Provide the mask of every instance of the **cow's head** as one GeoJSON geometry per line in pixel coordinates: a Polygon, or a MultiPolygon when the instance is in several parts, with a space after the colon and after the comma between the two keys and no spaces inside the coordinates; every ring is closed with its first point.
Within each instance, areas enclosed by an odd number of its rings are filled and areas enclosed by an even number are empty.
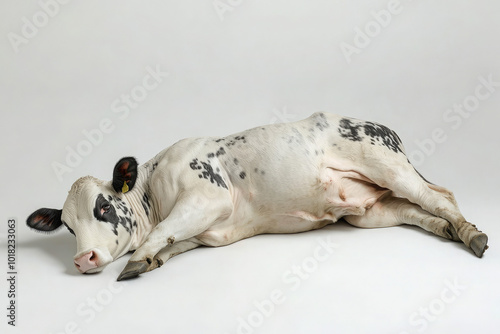
{"type": "Polygon", "coordinates": [[[113,180],[109,182],[102,181],[90,176],[80,178],[72,185],[62,210],[42,208],[32,213],[27,219],[28,226],[39,231],[48,232],[54,231],[63,225],[76,237],[77,245],[77,252],[74,258],[75,267],[82,273],[95,273],[100,271],[107,265],[129,251],[136,238],[135,234],[137,227],[136,216],[129,202],[124,193],[131,191],[135,184],[137,177],[137,162],[133,157],[122,158],[116,165],[113,174],[113,180]]]}

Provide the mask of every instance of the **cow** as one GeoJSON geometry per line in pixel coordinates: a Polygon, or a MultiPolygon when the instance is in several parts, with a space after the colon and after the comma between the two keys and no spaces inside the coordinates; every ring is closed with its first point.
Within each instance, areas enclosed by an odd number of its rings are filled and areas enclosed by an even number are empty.
{"type": "Polygon", "coordinates": [[[172,257],[200,246],[223,246],[263,233],[295,233],[318,229],[342,219],[357,227],[366,228],[390,227],[405,224],[414,225],[446,239],[462,242],[479,258],[487,248],[488,237],[463,217],[452,192],[428,181],[418,173],[407,158],[401,139],[395,132],[380,124],[318,111],[302,121],[262,126],[224,137],[205,137],[184,139],[167,148],[139,167],[135,157],[124,157],[115,164],[112,181],[103,181],[90,176],[80,178],[72,186],[62,209],[41,208],[27,218],[28,227],[49,233],[64,225],[76,237],[77,247],[74,264],[81,273],[98,273],[113,261],[130,251],[134,252],[117,280],[126,280],[160,267],[172,257]]]}

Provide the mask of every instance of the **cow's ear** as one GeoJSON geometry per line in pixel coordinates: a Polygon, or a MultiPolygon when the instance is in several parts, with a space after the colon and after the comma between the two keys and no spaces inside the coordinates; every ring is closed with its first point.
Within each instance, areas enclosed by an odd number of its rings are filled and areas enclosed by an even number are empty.
{"type": "Polygon", "coordinates": [[[28,218],[26,222],[29,227],[39,231],[50,232],[55,230],[62,226],[61,216],[62,214],[62,210],[42,208],[32,213],[28,218]]]}
{"type": "Polygon", "coordinates": [[[113,175],[112,185],[115,191],[125,193],[133,189],[137,178],[137,168],[138,164],[135,158],[131,157],[124,157],[118,161],[114,168],[113,175]]]}

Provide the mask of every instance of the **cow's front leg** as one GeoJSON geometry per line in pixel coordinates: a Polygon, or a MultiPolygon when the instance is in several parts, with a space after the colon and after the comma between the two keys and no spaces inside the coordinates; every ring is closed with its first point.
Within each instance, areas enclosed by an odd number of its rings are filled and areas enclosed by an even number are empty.
{"type": "MultiPolygon", "coordinates": [[[[118,278],[118,281],[135,277],[149,270],[150,267],[154,266],[155,256],[163,249],[168,246],[175,247],[181,243],[205,231],[215,222],[229,217],[232,211],[232,204],[227,195],[220,198],[207,198],[197,193],[185,193],[178,201],[175,205],[169,216],[155,227],[146,240],[134,253],[118,278]]],[[[189,244],[182,244],[187,247],[189,244]]]]}
{"type": "Polygon", "coordinates": [[[154,257],[152,262],[147,269],[147,271],[150,271],[160,267],[169,260],[173,257],[185,252],[191,250],[200,246],[200,243],[196,239],[192,238],[187,240],[176,243],[170,246],[168,246],[158,252],[154,257]]]}

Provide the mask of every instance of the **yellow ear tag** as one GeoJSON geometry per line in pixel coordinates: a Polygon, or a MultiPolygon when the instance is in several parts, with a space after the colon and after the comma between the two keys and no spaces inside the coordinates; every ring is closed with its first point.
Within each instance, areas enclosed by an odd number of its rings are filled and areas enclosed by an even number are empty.
{"type": "Polygon", "coordinates": [[[125,180],[122,188],[122,193],[125,193],[129,191],[129,188],[126,182],[125,180]]]}

